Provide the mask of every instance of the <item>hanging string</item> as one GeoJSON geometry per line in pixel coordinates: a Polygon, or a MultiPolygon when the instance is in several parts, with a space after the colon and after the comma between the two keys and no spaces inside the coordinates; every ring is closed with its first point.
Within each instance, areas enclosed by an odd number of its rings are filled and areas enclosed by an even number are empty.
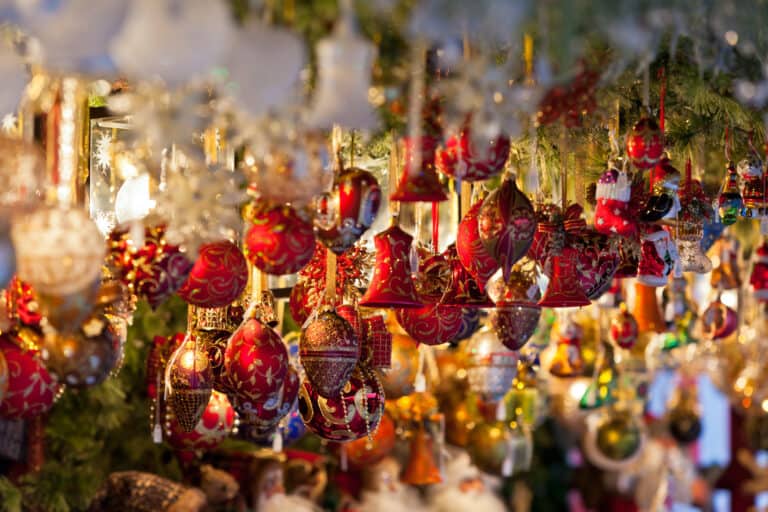
{"type": "Polygon", "coordinates": [[[661,82],[660,89],[660,96],[659,119],[659,125],[662,141],[664,140],[665,128],[665,100],[667,84],[665,71],[665,67],[661,67],[658,73],[658,76],[661,82]]]}
{"type": "MultiPolygon", "coordinates": [[[[391,139],[390,146],[389,160],[388,164],[389,180],[388,184],[390,192],[396,190],[399,176],[399,149],[398,140],[393,129],[390,135],[391,139]]],[[[393,222],[395,222],[399,215],[400,209],[400,205],[398,201],[392,201],[388,199],[388,211],[393,222]]],[[[390,196],[387,193],[387,198],[390,196]]]]}
{"type": "Polygon", "coordinates": [[[567,131],[565,124],[563,122],[561,133],[561,175],[560,179],[561,191],[561,207],[564,214],[567,207],[567,166],[569,154],[568,148],[567,131]]]}
{"type": "Polygon", "coordinates": [[[532,36],[527,32],[524,36],[524,53],[525,71],[526,81],[529,85],[534,83],[533,69],[534,45],[532,36]]]}
{"type": "Polygon", "coordinates": [[[731,163],[731,154],[730,141],[729,126],[730,125],[726,124],[724,138],[725,136],[724,144],[725,158],[727,162],[731,163]]]}
{"type": "Polygon", "coordinates": [[[645,66],[643,73],[643,83],[642,96],[643,106],[646,112],[650,112],[650,77],[649,66],[645,66]]]}
{"type": "Polygon", "coordinates": [[[432,208],[431,212],[432,216],[432,245],[433,253],[437,254],[439,250],[439,202],[434,201],[436,202],[432,202],[432,208]]]}

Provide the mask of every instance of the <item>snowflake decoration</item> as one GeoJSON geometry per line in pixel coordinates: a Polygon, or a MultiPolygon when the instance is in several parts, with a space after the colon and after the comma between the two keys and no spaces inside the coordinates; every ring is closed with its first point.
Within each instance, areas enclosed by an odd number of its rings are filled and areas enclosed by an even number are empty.
{"type": "Polygon", "coordinates": [[[10,113],[5,115],[2,119],[1,126],[2,132],[6,134],[12,134],[16,132],[17,128],[17,118],[14,114],[10,113]]]}
{"type": "Polygon", "coordinates": [[[102,132],[99,136],[95,146],[95,159],[97,167],[104,173],[111,167],[113,148],[113,140],[111,134],[107,132],[102,132]]]}

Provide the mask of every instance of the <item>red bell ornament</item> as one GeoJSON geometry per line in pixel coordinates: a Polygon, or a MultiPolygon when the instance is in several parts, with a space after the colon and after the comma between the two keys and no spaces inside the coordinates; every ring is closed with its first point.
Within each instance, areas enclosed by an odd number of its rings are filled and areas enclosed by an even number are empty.
{"type": "Polygon", "coordinates": [[[459,260],[475,280],[482,291],[487,281],[499,269],[499,263],[488,251],[480,238],[478,222],[478,215],[483,205],[482,199],[474,204],[459,223],[456,242],[456,248],[459,260]]]}
{"type": "Polygon", "coordinates": [[[278,333],[258,319],[250,318],[243,323],[233,334],[228,343],[224,355],[224,372],[223,380],[233,400],[233,404],[238,411],[256,411],[259,404],[265,403],[269,397],[279,391],[288,373],[289,361],[287,349],[278,333]]]}
{"type": "Polygon", "coordinates": [[[246,260],[239,248],[233,243],[226,240],[201,245],[198,258],[193,267],[187,280],[178,292],[179,296],[191,305],[207,308],[213,308],[226,306],[238,298],[244,290],[248,280],[248,270],[246,260]]]}
{"type": "Polygon", "coordinates": [[[626,152],[635,167],[642,170],[649,169],[655,166],[663,154],[664,148],[663,135],[656,120],[644,115],[634,126],[631,133],[627,135],[626,144],[626,152]]]}
{"type": "Polygon", "coordinates": [[[360,357],[361,346],[358,337],[349,322],[333,311],[329,310],[321,313],[302,332],[299,344],[299,354],[307,377],[313,388],[320,396],[328,398],[337,396],[347,383],[360,357]]]}
{"type": "Polygon", "coordinates": [[[375,434],[384,412],[385,397],[380,381],[374,372],[358,367],[337,397],[329,398],[320,396],[307,378],[302,381],[299,393],[298,404],[299,411],[307,428],[324,439],[337,442],[351,441],[375,434]]]}
{"type": "Polygon", "coordinates": [[[461,263],[458,259],[455,245],[450,245],[443,255],[449,264],[451,273],[451,279],[450,286],[442,301],[442,305],[473,309],[484,308],[493,308],[494,304],[472,276],[461,263]]]}
{"type": "Polygon", "coordinates": [[[487,179],[499,173],[503,170],[509,154],[510,144],[509,137],[503,133],[490,140],[478,141],[474,143],[469,121],[464,126],[460,134],[451,136],[446,143],[446,148],[437,150],[436,159],[437,167],[440,172],[463,181],[473,182],[487,179]]]}
{"type": "Polygon", "coordinates": [[[557,308],[586,306],[590,304],[590,300],[581,287],[576,266],[579,255],[576,250],[570,247],[566,247],[550,255],[546,265],[551,269],[548,273],[549,283],[542,298],[538,304],[543,307],[557,308]]]}
{"type": "Polygon", "coordinates": [[[413,238],[396,225],[374,236],[376,259],[372,278],[365,294],[358,304],[365,307],[380,308],[418,308],[423,305],[417,296],[410,268],[410,251],[413,238]]]}
{"type": "Polygon", "coordinates": [[[320,197],[316,203],[315,232],[318,239],[332,251],[338,255],[343,253],[351,247],[375,221],[381,202],[381,192],[376,178],[368,171],[357,168],[348,168],[341,171],[331,192],[320,197]]]}
{"type": "Polygon", "coordinates": [[[506,280],[509,276],[512,265],[525,255],[532,243],[537,224],[536,216],[531,203],[524,193],[517,188],[514,175],[506,178],[499,188],[490,193],[483,203],[478,216],[478,225],[480,238],[489,254],[493,256],[500,265],[506,280]]]}
{"type": "Polygon", "coordinates": [[[5,357],[8,368],[8,386],[3,400],[0,404],[0,416],[9,419],[30,419],[45,413],[52,407],[59,389],[58,383],[46,369],[39,358],[34,352],[20,348],[17,344],[3,336],[0,340],[0,349],[5,357]]]}
{"type": "Polygon", "coordinates": [[[253,265],[259,269],[269,274],[280,275],[295,273],[305,266],[311,259],[315,248],[315,240],[312,225],[300,218],[294,209],[287,205],[275,206],[269,206],[265,204],[257,204],[253,209],[249,219],[252,223],[245,240],[246,255],[253,265]]]}
{"type": "Polygon", "coordinates": [[[447,196],[435,170],[435,152],[439,141],[436,137],[425,135],[418,138],[407,137],[403,138],[405,164],[398,187],[390,196],[390,201],[411,202],[433,202],[446,200],[447,196]]]}

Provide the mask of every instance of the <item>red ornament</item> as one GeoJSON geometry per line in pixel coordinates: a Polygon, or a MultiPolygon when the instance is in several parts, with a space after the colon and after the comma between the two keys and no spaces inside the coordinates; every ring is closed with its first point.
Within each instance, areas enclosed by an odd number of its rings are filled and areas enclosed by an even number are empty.
{"type": "Polygon", "coordinates": [[[590,300],[594,300],[598,298],[609,289],[613,278],[620,264],[620,256],[617,245],[612,244],[611,238],[588,228],[572,237],[568,237],[568,241],[577,251],[576,267],[579,279],[580,286],[590,300]]]}
{"type": "Polygon", "coordinates": [[[440,139],[436,137],[426,135],[416,139],[407,136],[403,138],[405,165],[403,169],[401,179],[396,190],[390,196],[390,201],[411,202],[428,202],[445,201],[447,197],[435,169],[435,152],[440,139]],[[420,151],[420,160],[417,160],[417,155],[420,151]]]}
{"type": "Polygon", "coordinates": [[[52,407],[59,389],[58,383],[46,369],[36,353],[21,348],[4,334],[0,339],[0,349],[5,357],[8,368],[8,387],[4,398],[0,405],[0,416],[10,419],[29,419],[45,413],[52,407]]]}
{"type": "Polygon", "coordinates": [[[396,439],[396,432],[394,422],[388,414],[384,414],[376,431],[370,440],[366,437],[347,443],[344,448],[350,465],[356,468],[364,469],[380,461],[385,457],[393,450],[396,439]]]}
{"type": "Polygon", "coordinates": [[[461,329],[463,317],[461,308],[432,303],[417,309],[398,309],[396,313],[398,324],[416,341],[429,345],[438,345],[452,341],[461,329]]]}
{"type": "Polygon", "coordinates": [[[621,310],[617,316],[612,320],[610,328],[610,335],[613,342],[620,347],[624,349],[631,349],[637,341],[639,330],[637,322],[632,314],[627,310],[626,305],[622,304],[621,310]]]}
{"type": "Polygon", "coordinates": [[[361,346],[358,337],[349,322],[333,311],[326,311],[319,314],[317,318],[304,329],[301,335],[299,347],[299,354],[308,379],[319,395],[327,398],[337,396],[346,384],[360,357],[361,346]]]}
{"type": "Polygon", "coordinates": [[[663,135],[660,130],[658,124],[654,119],[647,117],[643,117],[637,122],[633,128],[632,133],[628,134],[626,141],[626,151],[634,166],[639,169],[649,169],[655,166],[662,156],[664,149],[663,135]]]}
{"type": "Polygon", "coordinates": [[[478,201],[473,205],[460,222],[457,233],[456,246],[458,257],[461,263],[473,277],[482,292],[487,281],[499,269],[499,263],[488,251],[480,238],[478,223],[478,215],[484,201],[478,201]]]}
{"type": "Polygon", "coordinates": [[[300,386],[300,380],[297,372],[293,367],[289,367],[288,372],[281,387],[277,392],[267,395],[264,401],[253,404],[255,409],[249,410],[241,409],[241,418],[243,422],[254,427],[259,431],[266,433],[271,432],[276,428],[278,424],[295,406],[300,386]]]}
{"type": "Polygon", "coordinates": [[[231,432],[234,426],[235,412],[229,400],[226,395],[214,390],[199,421],[192,431],[185,431],[179,422],[172,414],[168,414],[165,431],[166,440],[174,449],[182,451],[208,451],[217,447],[231,432]]]}
{"type": "Polygon", "coordinates": [[[298,407],[303,421],[310,430],[324,439],[339,442],[350,441],[374,434],[383,415],[385,399],[381,384],[375,372],[358,367],[337,397],[325,398],[319,395],[307,379],[303,380],[299,392],[298,407]]]}
{"type": "Polygon", "coordinates": [[[313,285],[313,283],[305,281],[298,281],[291,290],[289,298],[289,306],[292,318],[298,325],[302,325],[309,317],[314,309],[315,305],[320,303],[321,297],[321,292],[319,288],[313,285]]]}
{"type": "Polygon", "coordinates": [[[738,314],[731,308],[727,306],[718,299],[711,303],[702,316],[702,334],[709,339],[723,339],[728,337],[734,333],[738,327],[738,314]]]}
{"type": "Polygon", "coordinates": [[[533,207],[526,195],[517,188],[514,176],[505,180],[500,187],[495,190],[485,199],[478,215],[479,235],[489,254],[493,256],[500,265],[505,279],[508,278],[512,265],[526,254],[532,243],[536,230],[537,222],[533,207]]]}
{"type": "Polygon", "coordinates": [[[473,182],[487,179],[502,171],[509,155],[510,144],[509,137],[503,133],[489,141],[483,141],[478,147],[473,144],[469,121],[467,122],[459,135],[453,135],[447,140],[445,149],[438,149],[436,156],[437,170],[447,175],[464,181],[473,182]]]}
{"type": "Polygon", "coordinates": [[[146,367],[146,377],[145,381],[148,396],[152,399],[156,399],[160,397],[163,387],[165,368],[171,355],[177,347],[181,344],[185,337],[185,333],[177,333],[169,337],[155,336],[147,358],[146,367]]]}
{"type": "Polygon", "coordinates": [[[202,245],[198,258],[193,267],[187,280],[178,293],[182,299],[191,304],[202,307],[209,308],[222,307],[228,305],[240,296],[246,286],[248,278],[248,270],[246,260],[239,248],[230,241],[225,240],[202,245]]]}
{"type": "Polygon", "coordinates": [[[19,321],[22,325],[30,327],[39,327],[42,317],[32,287],[27,283],[14,276],[8,286],[4,291],[7,304],[15,304],[15,310],[19,321]]]}
{"type": "Polygon", "coordinates": [[[564,307],[579,307],[589,305],[590,301],[581,287],[577,270],[577,263],[579,255],[576,249],[565,246],[562,250],[554,252],[548,257],[545,267],[549,277],[549,283],[545,292],[538,304],[543,307],[557,308],[564,307]]]}
{"type": "Polygon", "coordinates": [[[305,266],[311,260],[315,247],[315,243],[313,229],[311,225],[300,218],[294,209],[286,205],[271,207],[265,204],[258,204],[254,207],[250,220],[252,224],[246,236],[245,244],[247,257],[257,268],[269,274],[281,275],[295,273],[305,266]]]}
{"type": "Polygon", "coordinates": [[[458,259],[455,245],[451,244],[442,255],[446,258],[451,270],[451,280],[450,285],[442,301],[442,305],[473,309],[482,308],[491,308],[495,306],[493,302],[461,263],[458,259]]]}
{"type": "Polygon", "coordinates": [[[395,225],[374,236],[376,255],[376,261],[372,278],[367,291],[360,301],[360,305],[366,307],[389,308],[404,308],[421,307],[422,303],[417,296],[411,273],[410,262],[411,245],[413,238],[395,225]]]}
{"type": "Polygon", "coordinates": [[[339,255],[350,249],[361,236],[373,223],[377,215],[381,201],[381,192],[377,180],[370,172],[357,168],[349,168],[343,170],[338,177],[331,193],[321,197],[317,204],[317,210],[315,220],[315,232],[319,240],[333,252],[339,255]]]}
{"type": "Polygon", "coordinates": [[[752,272],[750,276],[750,284],[753,290],[755,298],[762,302],[768,301],[768,241],[764,241],[756,250],[756,257],[752,272]]]}
{"type": "Polygon", "coordinates": [[[233,399],[233,404],[237,410],[245,412],[256,411],[258,406],[266,402],[269,397],[280,390],[288,372],[288,354],[287,349],[280,336],[271,328],[259,320],[253,318],[244,322],[233,334],[225,350],[224,359],[225,372],[222,379],[233,399]]]}

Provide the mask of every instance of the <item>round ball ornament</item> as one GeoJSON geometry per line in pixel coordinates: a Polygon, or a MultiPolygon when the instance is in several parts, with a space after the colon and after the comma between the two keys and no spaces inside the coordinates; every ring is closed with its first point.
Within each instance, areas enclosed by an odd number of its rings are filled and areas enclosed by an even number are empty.
{"type": "Polygon", "coordinates": [[[626,144],[626,152],[635,167],[642,170],[649,169],[655,166],[662,156],[664,149],[663,135],[656,120],[646,116],[640,119],[634,126],[631,133],[627,135],[626,144]]]}
{"type": "Polygon", "coordinates": [[[473,277],[482,290],[488,280],[499,269],[499,263],[487,250],[480,237],[478,223],[478,215],[483,205],[483,201],[478,201],[473,205],[460,222],[457,233],[456,246],[458,257],[461,263],[473,277]]]}
{"type": "Polygon", "coordinates": [[[314,389],[320,396],[328,398],[336,397],[345,386],[360,357],[361,351],[361,344],[351,324],[334,311],[329,310],[321,313],[302,332],[299,344],[299,353],[307,378],[312,384],[314,389]]]}
{"type": "Polygon", "coordinates": [[[738,314],[731,308],[727,306],[718,299],[711,303],[704,312],[701,317],[702,327],[702,333],[706,338],[714,340],[726,338],[734,333],[738,327],[738,314]]]}
{"type": "Polygon", "coordinates": [[[83,210],[54,208],[39,209],[14,221],[11,233],[16,253],[18,276],[29,283],[34,289],[41,293],[62,296],[77,292],[93,284],[100,276],[101,266],[106,250],[103,238],[96,224],[83,210]]]}
{"type": "Polygon", "coordinates": [[[503,398],[509,389],[517,373],[517,366],[518,356],[516,352],[506,347],[490,327],[486,326],[474,335],[467,343],[468,365],[467,372],[470,388],[475,393],[484,401],[495,402],[503,398]]]}
{"type": "Polygon", "coordinates": [[[303,379],[299,393],[299,411],[307,428],[322,438],[330,441],[343,442],[351,441],[373,435],[378,427],[384,411],[385,397],[381,383],[374,372],[358,367],[337,397],[331,398],[323,398],[314,389],[309,380],[303,379]]]}
{"type": "Polygon", "coordinates": [[[585,454],[593,464],[604,470],[611,471],[621,471],[635,463],[642,452],[644,441],[644,434],[638,420],[626,411],[614,411],[603,414],[597,413],[587,418],[588,429],[585,435],[583,446],[585,454]]]}
{"type": "Polygon", "coordinates": [[[312,225],[300,218],[294,209],[286,205],[271,207],[263,204],[257,205],[249,219],[252,224],[246,235],[245,245],[247,258],[259,269],[269,274],[281,275],[294,273],[300,270],[311,260],[315,247],[315,239],[312,225]]]}
{"type": "Polygon", "coordinates": [[[21,348],[4,336],[0,340],[0,349],[3,353],[8,367],[8,386],[3,400],[0,404],[0,416],[10,419],[29,419],[45,413],[51,408],[56,398],[59,388],[57,381],[48,371],[35,353],[21,348]]]}
{"type": "Polygon", "coordinates": [[[612,341],[621,348],[626,349],[632,348],[638,339],[639,331],[637,322],[632,314],[628,310],[625,304],[622,303],[620,311],[612,320],[610,328],[610,336],[612,341]]]}
{"type": "Polygon", "coordinates": [[[397,309],[396,314],[398,322],[408,335],[418,342],[428,345],[439,345],[453,341],[461,328],[463,319],[462,308],[442,305],[438,303],[424,305],[419,308],[397,309]]]}
{"type": "Polygon", "coordinates": [[[395,424],[391,417],[385,413],[382,417],[377,429],[370,439],[364,437],[347,443],[344,447],[349,462],[352,467],[363,469],[377,463],[389,454],[395,446],[396,436],[396,431],[395,424]]]}
{"type": "Polygon", "coordinates": [[[587,297],[591,300],[597,299],[609,289],[613,278],[620,264],[620,256],[617,245],[615,245],[610,237],[588,228],[574,237],[568,237],[569,244],[576,249],[578,257],[576,259],[576,268],[579,282],[587,297]]]}
{"type": "Polygon", "coordinates": [[[505,280],[509,278],[510,271],[515,262],[524,256],[532,244],[537,226],[537,222],[533,207],[529,199],[517,187],[514,175],[506,178],[499,188],[490,193],[483,203],[478,214],[478,222],[479,236],[487,251],[500,264],[505,280]]]}
{"type": "Polygon", "coordinates": [[[668,426],[670,434],[678,443],[685,445],[689,444],[695,441],[701,436],[702,426],[700,415],[690,408],[686,407],[675,407],[670,412],[668,418],[668,426]]]}
{"type": "Polygon", "coordinates": [[[229,400],[225,394],[214,390],[211,395],[209,400],[200,419],[191,431],[186,431],[176,417],[170,412],[167,416],[165,427],[165,437],[168,443],[176,450],[189,451],[206,451],[214,449],[231,433],[235,422],[235,412],[229,400]]]}
{"type": "Polygon", "coordinates": [[[505,461],[509,456],[513,435],[506,422],[497,421],[479,423],[469,433],[467,449],[473,462],[478,468],[487,473],[496,475],[501,474],[505,461]]]}
{"type": "Polygon", "coordinates": [[[300,379],[298,373],[293,367],[289,367],[288,373],[283,381],[283,384],[277,392],[267,395],[262,401],[253,403],[251,410],[241,406],[238,411],[241,415],[243,422],[255,427],[259,430],[265,432],[274,430],[278,424],[296,405],[300,384],[300,379]]]}
{"type": "Polygon", "coordinates": [[[509,155],[510,141],[507,135],[501,134],[490,140],[474,142],[469,123],[466,123],[459,135],[453,135],[447,140],[445,149],[439,149],[436,153],[436,164],[439,171],[447,175],[465,181],[473,182],[487,179],[502,171],[509,155]]]}
{"type": "Polygon", "coordinates": [[[57,333],[53,331],[46,333],[41,351],[42,358],[49,371],[61,382],[73,388],[83,388],[101,383],[108,377],[118,362],[121,344],[121,337],[113,324],[103,316],[94,316],[85,321],[77,331],[70,333],[57,333]]]}
{"type": "Polygon", "coordinates": [[[222,307],[228,305],[239,297],[245,288],[248,280],[248,270],[246,260],[239,248],[232,242],[224,240],[202,245],[200,249],[198,258],[191,270],[187,280],[178,292],[179,296],[187,302],[193,305],[208,308],[222,307]]]}
{"type": "Polygon", "coordinates": [[[389,370],[385,371],[381,380],[386,396],[391,399],[396,399],[411,394],[414,390],[414,381],[417,373],[418,361],[418,344],[414,339],[403,333],[395,332],[393,334],[391,361],[391,366],[389,370]]]}
{"type": "Polygon", "coordinates": [[[188,335],[182,344],[172,354],[166,368],[165,379],[168,392],[169,405],[182,428],[189,433],[194,429],[201,417],[211,396],[214,378],[212,369],[204,346],[192,335],[188,335]]]}
{"type": "Polygon", "coordinates": [[[323,195],[316,201],[315,224],[315,233],[318,239],[332,251],[338,255],[351,248],[355,243],[374,222],[381,203],[381,191],[375,176],[366,170],[355,168],[348,168],[341,171],[331,192],[323,195]]]}
{"type": "Polygon", "coordinates": [[[243,323],[233,334],[224,352],[224,379],[227,388],[234,399],[234,406],[243,411],[256,411],[259,404],[265,403],[268,398],[280,390],[288,373],[289,367],[288,351],[280,336],[271,328],[259,320],[252,318],[243,323]]]}

